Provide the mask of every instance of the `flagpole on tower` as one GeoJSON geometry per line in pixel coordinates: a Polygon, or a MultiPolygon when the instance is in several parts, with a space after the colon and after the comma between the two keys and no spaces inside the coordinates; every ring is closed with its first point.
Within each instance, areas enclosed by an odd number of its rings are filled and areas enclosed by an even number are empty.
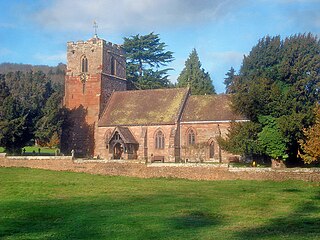
{"type": "Polygon", "coordinates": [[[93,24],[94,32],[94,37],[97,38],[98,38],[97,34],[97,30],[98,26],[96,21],[94,20],[93,24]]]}

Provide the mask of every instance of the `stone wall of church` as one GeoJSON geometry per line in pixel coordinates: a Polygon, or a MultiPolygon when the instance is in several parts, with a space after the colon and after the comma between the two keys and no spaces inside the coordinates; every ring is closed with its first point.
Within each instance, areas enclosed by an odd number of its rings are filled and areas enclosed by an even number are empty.
{"type": "Polygon", "coordinates": [[[99,118],[100,118],[104,111],[107,103],[113,91],[123,91],[127,90],[127,81],[122,79],[117,78],[113,76],[107,75],[102,75],[101,82],[101,95],[99,95],[100,97],[100,107],[99,118]]]}
{"type": "MultiPolygon", "coordinates": [[[[137,153],[138,159],[150,162],[154,158],[163,157],[165,162],[175,162],[179,156],[175,156],[175,150],[178,146],[175,145],[176,125],[163,125],[159,126],[128,126],[128,128],[136,140],[140,144],[137,153]],[[161,131],[164,135],[164,149],[157,149],[155,143],[155,136],[158,131],[161,131]]],[[[107,149],[107,144],[106,140],[108,139],[116,127],[97,127],[95,137],[95,153],[94,155],[104,159],[112,159],[112,150],[107,149]]]]}
{"type": "Polygon", "coordinates": [[[176,148],[175,143],[176,125],[162,125],[158,126],[148,126],[147,129],[147,138],[148,158],[148,162],[149,162],[155,159],[160,159],[163,157],[165,162],[175,162],[176,160],[179,156],[175,156],[175,146],[176,148]],[[156,135],[158,131],[161,131],[164,135],[164,148],[162,149],[157,149],[156,146],[156,135]]]}
{"type": "MultiPolygon", "coordinates": [[[[159,159],[163,158],[165,162],[189,161],[190,162],[202,162],[200,161],[228,162],[233,161],[239,157],[225,151],[221,150],[217,142],[216,138],[221,135],[222,137],[226,136],[230,123],[215,123],[191,124],[183,123],[181,126],[181,132],[177,131],[177,125],[143,126],[128,126],[128,128],[139,144],[137,155],[139,160],[143,160],[149,162],[154,159],[159,159]],[[155,142],[157,131],[161,131],[164,135],[164,141],[165,145],[163,149],[157,149],[155,142]],[[195,134],[195,143],[192,147],[188,143],[188,134],[191,129],[195,134]],[[177,149],[181,148],[179,157],[177,149]]],[[[107,144],[106,139],[109,139],[110,135],[114,131],[115,127],[97,127],[95,137],[95,156],[98,156],[104,159],[112,159],[112,150],[107,149],[107,144]]]]}
{"type": "Polygon", "coordinates": [[[219,136],[225,137],[228,131],[230,123],[227,122],[223,123],[182,123],[180,137],[181,135],[181,159],[191,161],[196,161],[209,160],[217,162],[228,162],[236,157],[236,156],[220,149],[216,139],[219,136]],[[189,144],[189,137],[190,131],[193,131],[195,138],[195,143],[193,146],[189,144]],[[210,155],[210,144],[212,153],[210,155]]]}
{"type": "Polygon", "coordinates": [[[67,70],[65,80],[65,89],[64,104],[71,112],[69,121],[72,126],[68,129],[64,129],[63,136],[62,147],[63,153],[68,153],[73,149],[81,156],[94,156],[95,139],[99,139],[93,135],[99,118],[103,111],[110,96],[113,91],[122,91],[127,89],[126,72],[124,52],[119,45],[108,43],[104,40],[97,38],[92,38],[87,41],[67,42],[67,70]],[[86,66],[84,69],[84,63],[83,59],[86,59],[86,66]]]}

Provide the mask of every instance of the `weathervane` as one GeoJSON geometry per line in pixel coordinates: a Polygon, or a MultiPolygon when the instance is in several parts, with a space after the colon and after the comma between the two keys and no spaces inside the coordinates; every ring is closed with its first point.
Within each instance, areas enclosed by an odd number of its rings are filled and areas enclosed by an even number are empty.
{"type": "Polygon", "coordinates": [[[94,33],[94,37],[97,38],[97,30],[98,26],[96,21],[94,21],[93,26],[95,35],[94,33]]]}

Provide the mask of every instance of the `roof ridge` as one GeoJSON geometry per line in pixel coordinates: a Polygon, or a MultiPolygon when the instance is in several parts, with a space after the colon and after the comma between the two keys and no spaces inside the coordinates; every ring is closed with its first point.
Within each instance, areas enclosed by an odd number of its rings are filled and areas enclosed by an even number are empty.
{"type": "Polygon", "coordinates": [[[129,92],[127,93],[134,92],[143,92],[154,91],[158,91],[173,90],[188,90],[188,88],[160,88],[158,89],[151,89],[135,90],[127,90],[119,91],[115,91],[116,93],[120,93],[129,92]]]}

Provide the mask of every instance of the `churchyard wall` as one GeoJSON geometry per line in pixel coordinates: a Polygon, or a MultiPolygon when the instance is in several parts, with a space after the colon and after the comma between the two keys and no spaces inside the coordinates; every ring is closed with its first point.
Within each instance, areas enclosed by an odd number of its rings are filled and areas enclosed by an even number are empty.
{"type": "Polygon", "coordinates": [[[123,161],[83,160],[77,159],[73,160],[69,157],[52,157],[51,159],[39,157],[24,157],[20,158],[14,157],[0,157],[0,167],[24,167],[60,171],[83,172],[93,174],[98,174],[112,176],[123,176],[143,178],[179,178],[195,180],[272,180],[276,181],[293,180],[299,180],[320,182],[320,168],[309,168],[311,169],[299,168],[276,169],[268,168],[241,168],[231,167],[226,164],[207,164],[185,163],[158,163],[146,164],[141,162],[123,161]]]}

